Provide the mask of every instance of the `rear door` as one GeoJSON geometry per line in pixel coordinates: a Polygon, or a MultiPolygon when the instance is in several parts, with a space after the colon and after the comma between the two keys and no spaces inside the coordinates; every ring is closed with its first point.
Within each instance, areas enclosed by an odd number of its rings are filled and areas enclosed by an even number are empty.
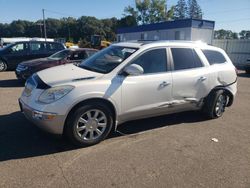
{"type": "Polygon", "coordinates": [[[34,59],[43,58],[48,56],[46,51],[46,47],[44,42],[40,42],[39,41],[35,42],[30,42],[30,59],[34,59]]]}
{"type": "Polygon", "coordinates": [[[172,59],[172,69],[173,83],[173,106],[177,106],[181,109],[182,108],[188,108],[196,104],[210,92],[209,83],[209,76],[210,74],[208,70],[206,65],[203,63],[201,59],[197,53],[198,49],[191,48],[175,47],[170,48],[172,59]]]}

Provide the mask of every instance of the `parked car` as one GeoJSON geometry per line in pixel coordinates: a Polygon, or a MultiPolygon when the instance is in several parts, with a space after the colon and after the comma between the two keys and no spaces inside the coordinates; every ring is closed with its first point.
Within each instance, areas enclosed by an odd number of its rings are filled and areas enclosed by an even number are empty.
{"type": "Polygon", "coordinates": [[[45,69],[48,68],[56,66],[71,63],[75,63],[73,64],[79,65],[81,61],[89,57],[95,53],[97,52],[97,50],[88,48],[79,48],[77,49],[66,49],[58,52],[46,58],[37,59],[28,61],[25,61],[19,64],[18,65],[16,69],[16,75],[19,80],[24,81],[34,73],[45,69]]]}
{"type": "Polygon", "coordinates": [[[116,131],[117,126],[124,122],[137,119],[156,116],[190,110],[201,110],[210,118],[216,118],[221,117],[226,107],[232,106],[237,90],[237,80],[236,69],[227,55],[222,49],[203,44],[188,42],[143,42],[120,43],[114,44],[107,48],[97,53],[83,62],[78,67],[72,64],[64,65],[41,71],[31,77],[27,80],[25,88],[20,99],[19,99],[21,110],[30,121],[49,132],[56,134],[64,134],[74,143],[81,146],[87,146],[96,144],[106,138],[113,127],[116,131]]]}
{"type": "Polygon", "coordinates": [[[238,64],[237,67],[238,69],[246,71],[247,74],[250,74],[250,58],[249,58],[246,60],[247,61],[241,64],[238,64]]]}
{"type": "Polygon", "coordinates": [[[55,42],[34,41],[24,41],[22,42],[17,42],[9,45],[2,49],[0,49],[0,73],[1,71],[10,70],[15,70],[18,64],[21,62],[34,59],[47,57],[61,50],[65,49],[65,47],[63,44],[55,42]]]}

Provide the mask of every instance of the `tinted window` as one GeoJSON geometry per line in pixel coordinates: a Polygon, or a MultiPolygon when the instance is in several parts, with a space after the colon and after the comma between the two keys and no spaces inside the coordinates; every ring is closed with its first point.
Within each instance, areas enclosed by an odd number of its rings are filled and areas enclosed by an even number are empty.
{"type": "Polygon", "coordinates": [[[202,67],[203,65],[200,59],[194,49],[186,48],[172,48],[171,50],[173,58],[174,64],[174,70],[178,70],[189,69],[193,68],[202,67]]]}
{"type": "Polygon", "coordinates": [[[48,57],[49,59],[56,60],[60,60],[64,59],[69,56],[71,52],[68,50],[64,50],[60,51],[48,57]]]}
{"type": "Polygon", "coordinates": [[[85,51],[80,51],[76,52],[73,52],[70,58],[72,60],[82,60],[87,58],[87,55],[85,51]]]}
{"type": "Polygon", "coordinates": [[[217,64],[225,63],[226,61],[226,60],[224,56],[224,55],[217,51],[209,50],[203,50],[203,52],[207,59],[210,65],[217,64]]]}
{"type": "Polygon", "coordinates": [[[160,49],[157,49],[151,50],[143,54],[136,59],[132,64],[136,64],[141,66],[144,70],[144,74],[155,73],[166,72],[167,70],[167,66],[166,49],[164,48],[160,49]]]}
{"type": "Polygon", "coordinates": [[[28,44],[26,43],[19,43],[11,47],[12,54],[13,53],[21,53],[28,50],[28,44]]]}
{"type": "Polygon", "coordinates": [[[47,50],[52,51],[56,51],[64,49],[62,45],[58,43],[47,43],[46,46],[47,50]]]}
{"type": "Polygon", "coordinates": [[[46,50],[45,49],[45,44],[43,43],[36,42],[34,43],[30,43],[30,50],[33,52],[38,52],[46,50]]]}

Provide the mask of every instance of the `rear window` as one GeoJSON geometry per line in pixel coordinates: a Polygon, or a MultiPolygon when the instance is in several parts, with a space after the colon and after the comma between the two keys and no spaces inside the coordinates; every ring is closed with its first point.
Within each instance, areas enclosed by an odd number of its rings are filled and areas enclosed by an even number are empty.
{"type": "Polygon", "coordinates": [[[208,61],[210,65],[217,64],[221,64],[226,62],[226,60],[223,54],[217,51],[209,50],[202,50],[208,61]]]}
{"type": "Polygon", "coordinates": [[[86,51],[79,51],[77,52],[73,52],[70,59],[73,60],[82,60],[87,58],[87,56],[85,52],[86,51]]]}
{"type": "Polygon", "coordinates": [[[46,45],[47,50],[52,51],[57,51],[65,49],[64,48],[62,44],[58,43],[47,43],[47,47],[46,45]]]}

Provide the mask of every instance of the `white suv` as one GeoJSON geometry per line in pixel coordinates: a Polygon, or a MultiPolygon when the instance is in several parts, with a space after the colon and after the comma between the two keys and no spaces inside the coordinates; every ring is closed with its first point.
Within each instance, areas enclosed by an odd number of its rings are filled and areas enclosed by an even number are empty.
{"type": "Polygon", "coordinates": [[[35,74],[27,80],[25,88],[19,101],[21,109],[27,118],[33,122],[38,126],[54,134],[63,134],[76,144],[82,146],[86,146],[95,144],[105,139],[112,129],[116,129],[119,124],[131,120],[191,110],[201,110],[210,118],[218,118],[222,115],[226,107],[232,105],[237,89],[237,76],[235,68],[226,53],[221,49],[200,43],[190,42],[162,41],[150,42],[136,41],[138,42],[117,43],[99,52],[85,61],[81,63],[79,67],[73,65],[64,65],[44,70],[35,74]]]}

